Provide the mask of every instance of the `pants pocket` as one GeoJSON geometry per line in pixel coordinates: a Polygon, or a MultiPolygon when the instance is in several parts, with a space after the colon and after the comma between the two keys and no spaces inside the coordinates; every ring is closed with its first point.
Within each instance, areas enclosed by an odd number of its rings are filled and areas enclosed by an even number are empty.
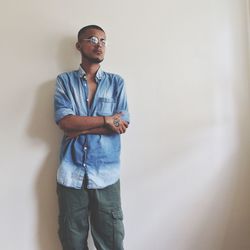
{"type": "Polygon", "coordinates": [[[119,210],[114,210],[111,212],[113,221],[113,237],[114,249],[117,250],[123,250],[123,241],[125,233],[124,232],[123,218],[123,214],[121,209],[117,209],[119,210]]]}
{"type": "Polygon", "coordinates": [[[92,213],[91,220],[91,227],[93,239],[95,243],[96,248],[99,250],[123,250],[124,229],[123,220],[123,216],[121,208],[113,208],[109,209],[100,209],[92,213]]]}

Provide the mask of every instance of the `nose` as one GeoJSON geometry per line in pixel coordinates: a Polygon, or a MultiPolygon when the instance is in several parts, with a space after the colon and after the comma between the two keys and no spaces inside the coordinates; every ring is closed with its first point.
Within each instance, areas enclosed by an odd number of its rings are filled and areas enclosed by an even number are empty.
{"type": "Polygon", "coordinates": [[[99,40],[97,44],[96,43],[97,47],[104,47],[104,46],[100,40],[99,40]]]}

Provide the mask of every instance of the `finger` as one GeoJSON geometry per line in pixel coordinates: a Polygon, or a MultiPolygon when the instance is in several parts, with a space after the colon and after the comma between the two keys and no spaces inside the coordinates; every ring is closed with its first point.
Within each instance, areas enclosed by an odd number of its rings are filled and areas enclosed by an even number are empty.
{"type": "Polygon", "coordinates": [[[128,128],[128,123],[126,121],[122,121],[125,127],[128,128]]]}
{"type": "Polygon", "coordinates": [[[125,123],[122,124],[124,130],[128,129],[127,128],[127,124],[125,123]]]}
{"type": "Polygon", "coordinates": [[[121,123],[120,129],[122,133],[125,133],[126,129],[126,127],[122,124],[121,123]]]}
{"type": "Polygon", "coordinates": [[[128,125],[125,121],[121,120],[120,125],[121,126],[125,128],[125,130],[128,126],[128,125]]]}
{"type": "Polygon", "coordinates": [[[119,132],[119,134],[121,134],[123,130],[122,129],[121,123],[119,127],[118,126],[119,132]]]}

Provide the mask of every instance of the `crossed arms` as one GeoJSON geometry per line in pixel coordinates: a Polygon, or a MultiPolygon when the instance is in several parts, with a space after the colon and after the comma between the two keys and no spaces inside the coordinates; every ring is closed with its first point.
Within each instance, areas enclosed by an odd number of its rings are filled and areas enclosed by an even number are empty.
{"type": "Polygon", "coordinates": [[[70,115],[66,116],[59,121],[59,126],[69,138],[73,138],[78,136],[81,134],[103,134],[101,135],[108,134],[117,133],[121,134],[126,132],[126,130],[128,127],[128,123],[125,121],[121,119],[121,117],[122,113],[118,113],[112,116],[98,116],[94,117],[88,116],[82,116],[70,115]],[[115,126],[114,121],[114,120],[119,121],[119,126],[115,126]]]}

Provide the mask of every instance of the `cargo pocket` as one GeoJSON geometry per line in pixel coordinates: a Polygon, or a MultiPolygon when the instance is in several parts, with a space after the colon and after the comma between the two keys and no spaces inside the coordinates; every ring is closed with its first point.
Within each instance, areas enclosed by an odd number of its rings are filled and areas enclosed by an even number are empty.
{"type": "Polygon", "coordinates": [[[121,209],[117,209],[119,210],[114,210],[111,212],[113,221],[113,241],[114,245],[113,249],[118,250],[123,250],[123,246],[124,232],[123,218],[123,214],[121,209]]]}

